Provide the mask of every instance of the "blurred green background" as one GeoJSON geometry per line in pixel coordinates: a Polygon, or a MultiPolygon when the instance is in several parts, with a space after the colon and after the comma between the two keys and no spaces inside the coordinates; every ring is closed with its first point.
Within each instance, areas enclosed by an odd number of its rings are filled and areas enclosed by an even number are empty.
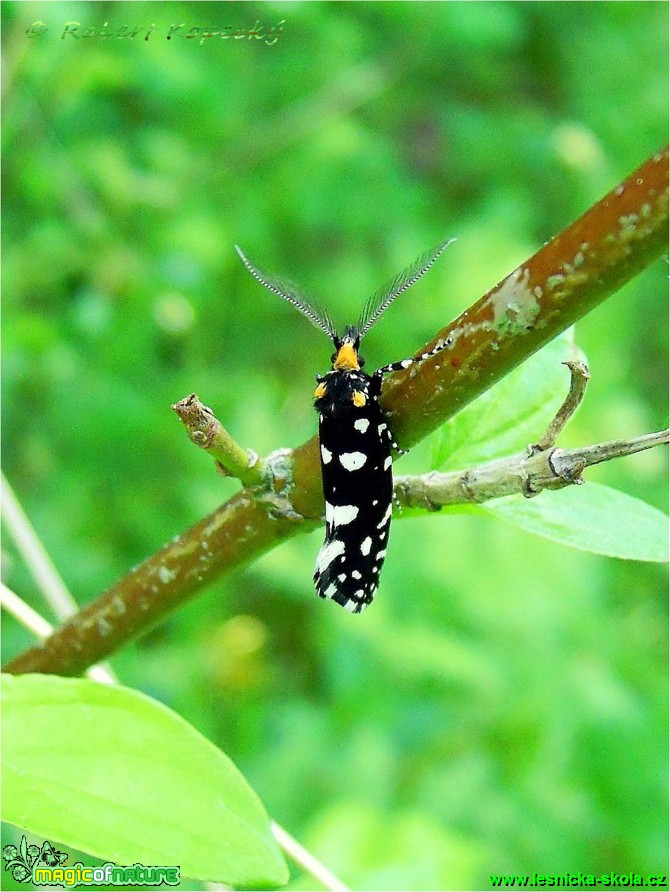
{"type": "MultiPolygon", "coordinates": [[[[365,298],[395,272],[447,235],[459,238],[423,282],[393,307],[365,341],[369,366],[404,358],[662,146],[667,134],[667,4],[649,2],[593,3],[15,3],[3,2],[3,381],[4,470],[74,595],[83,604],[236,491],[188,441],[169,404],[195,390],[239,440],[262,453],[299,444],[314,433],[313,376],[327,369],[331,345],[297,313],[253,282],[232,249],[237,242],[260,264],[323,297],[339,324],[356,317],[365,298]],[[284,27],[274,46],[258,40],[165,40],[169,27],[251,26],[284,27]],[[149,39],[60,38],[66,20],[86,26],[157,26],[149,39]],[[41,19],[49,30],[29,38],[25,29],[41,19]]],[[[293,540],[231,578],[222,580],[111,661],[122,680],[173,706],[234,759],[277,820],[356,889],[475,889],[487,886],[489,872],[667,872],[667,584],[663,567],[603,559],[546,542],[484,517],[434,516],[395,523],[380,592],[372,608],[359,618],[315,598],[310,579],[322,533],[293,540]]],[[[577,326],[576,338],[590,360],[592,379],[585,404],[562,440],[568,446],[660,430],[667,422],[667,262],[660,260],[577,326]]],[[[666,453],[656,450],[598,468],[588,475],[665,508],[666,453]]],[[[4,581],[42,612],[46,610],[26,569],[5,536],[4,581]]],[[[9,619],[4,624],[5,659],[33,642],[9,619]]],[[[428,443],[398,464],[399,474],[427,470],[428,443]]],[[[294,887],[315,888],[296,871],[294,887]]]]}

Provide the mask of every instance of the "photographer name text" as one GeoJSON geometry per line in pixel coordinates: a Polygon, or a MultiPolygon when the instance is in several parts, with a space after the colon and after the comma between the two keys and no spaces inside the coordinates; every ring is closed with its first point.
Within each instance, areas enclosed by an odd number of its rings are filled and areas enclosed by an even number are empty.
{"type": "MultiPolygon", "coordinates": [[[[196,41],[201,46],[211,40],[259,40],[270,46],[275,45],[283,33],[284,19],[270,27],[263,26],[258,19],[251,28],[236,28],[231,25],[220,27],[201,27],[195,26],[187,29],[185,23],[171,25],[167,27],[153,23],[149,26],[140,26],[132,27],[125,25],[115,27],[106,22],[101,27],[83,26],[79,21],[66,21],[60,30],[60,39],[87,40],[121,39],[147,41],[154,35],[158,38],[163,37],[168,41],[174,38],[196,41]]],[[[35,21],[26,30],[26,37],[31,38],[43,35],[51,29],[44,21],[35,21]]]]}

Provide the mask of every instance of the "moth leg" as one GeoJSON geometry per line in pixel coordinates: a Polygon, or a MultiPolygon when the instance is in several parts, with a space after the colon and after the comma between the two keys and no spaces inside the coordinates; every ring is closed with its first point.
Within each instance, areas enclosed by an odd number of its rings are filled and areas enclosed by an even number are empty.
{"type": "MultiPolygon", "coordinates": [[[[376,370],[371,377],[372,381],[371,389],[373,393],[381,392],[381,382],[383,374],[390,370],[394,370],[398,363],[395,363],[390,366],[385,366],[376,370]]],[[[389,427],[385,423],[383,433],[386,438],[389,445],[390,449],[395,451],[399,455],[405,455],[409,450],[400,448],[389,427]]]]}
{"type": "Polygon", "coordinates": [[[414,364],[429,358],[440,352],[442,350],[453,345],[453,336],[448,336],[443,342],[439,342],[433,349],[422,354],[403,360],[391,363],[376,370],[374,375],[382,375],[390,372],[403,370],[414,364]]]}

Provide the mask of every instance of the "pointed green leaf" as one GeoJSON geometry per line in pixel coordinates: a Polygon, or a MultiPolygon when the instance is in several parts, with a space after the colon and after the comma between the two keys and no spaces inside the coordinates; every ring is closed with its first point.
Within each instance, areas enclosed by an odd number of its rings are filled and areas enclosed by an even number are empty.
{"type": "Polygon", "coordinates": [[[231,761],[175,712],[137,692],[84,680],[43,675],[2,677],[3,709],[3,758],[2,775],[4,819],[39,836],[122,865],[179,865],[183,876],[249,888],[278,886],[288,881],[287,869],[271,833],[268,817],[258,798],[231,761]]]}
{"type": "Polygon", "coordinates": [[[562,544],[604,555],[624,559],[661,562],[668,561],[668,517],[647,503],[614,489],[593,482],[582,486],[573,486],[554,492],[542,492],[533,499],[511,496],[493,500],[479,507],[486,513],[502,518],[528,531],[562,544]]]}

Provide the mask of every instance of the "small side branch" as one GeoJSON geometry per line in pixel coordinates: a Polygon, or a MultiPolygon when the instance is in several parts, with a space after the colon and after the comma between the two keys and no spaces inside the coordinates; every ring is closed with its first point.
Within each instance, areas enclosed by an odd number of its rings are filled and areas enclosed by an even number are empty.
{"type": "Polygon", "coordinates": [[[542,452],[555,445],[558,437],[580,404],[585,394],[586,388],[590,375],[588,368],[583,362],[575,360],[568,360],[563,363],[569,368],[571,375],[570,389],[568,394],[542,438],[532,447],[534,451],[542,452]]]}
{"type": "Polygon", "coordinates": [[[556,490],[566,486],[584,484],[582,474],[586,467],[615,458],[635,453],[669,441],[670,431],[667,430],[627,440],[618,440],[570,450],[558,449],[555,445],[558,436],[583,400],[590,375],[587,365],[581,361],[569,360],[564,363],[570,370],[571,380],[568,394],[542,437],[525,452],[489,462],[474,468],[445,474],[436,472],[414,477],[397,477],[395,481],[396,495],[399,503],[407,507],[419,507],[435,511],[446,505],[469,503],[477,504],[496,498],[517,494],[530,498],[545,489],[556,490]]]}
{"type": "Polygon", "coordinates": [[[245,449],[239,445],[213,414],[212,410],[199,401],[197,394],[193,393],[171,406],[185,426],[190,440],[196,445],[207,452],[215,459],[217,466],[224,475],[238,478],[245,485],[255,485],[263,482],[263,465],[257,454],[252,449],[245,449]]]}
{"type": "Polygon", "coordinates": [[[670,436],[670,430],[666,429],[662,431],[648,434],[628,440],[616,440],[572,450],[555,449],[551,457],[551,465],[558,477],[568,480],[573,473],[577,462],[583,462],[583,468],[616,458],[636,453],[663,444],[668,444],[670,436]]]}
{"type": "Polygon", "coordinates": [[[475,468],[448,473],[433,472],[425,475],[396,478],[395,489],[400,504],[406,507],[416,507],[435,511],[445,506],[469,503],[477,504],[496,498],[517,494],[531,497],[546,489],[553,490],[584,482],[582,474],[587,467],[609,460],[639,452],[670,441],[670,430],[666,430],[626,440],[619,440],[568,450],[551,447],[545,450],[519,454],[485,464],[475,468]]]}

